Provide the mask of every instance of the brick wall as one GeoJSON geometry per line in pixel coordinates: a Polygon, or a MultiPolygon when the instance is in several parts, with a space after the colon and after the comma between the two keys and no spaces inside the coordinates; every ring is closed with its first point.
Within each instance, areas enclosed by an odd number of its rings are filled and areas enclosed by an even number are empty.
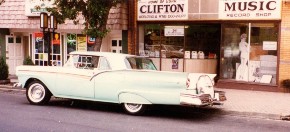
{"type": "Polygon", "coordinates": [[[136,54],[137,50],[135,49],[138,47],[137,44],[137,17],[136,19],[137,7],[136,9],[137,4],[136,1],[129,1],[128,4],[128,14],[130,14],[128,20],[128,53],[131,54],[136,54]]]}
{"type": "Polygon", "coordinates": [[[279,87],[283,87],[281,85],[281,81],[283,81],[285,79],[290,79],[290,3],[288,4],[283,3],[282,6],[282,14],[281,29],[280,46],[280,51],[279,64],[280,62],[279,69],[279,84],[278,82],[279,87]]]}

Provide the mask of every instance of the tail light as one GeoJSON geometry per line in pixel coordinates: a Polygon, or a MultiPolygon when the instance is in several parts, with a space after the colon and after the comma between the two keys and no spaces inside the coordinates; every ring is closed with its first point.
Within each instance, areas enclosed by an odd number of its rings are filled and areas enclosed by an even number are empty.
{"type": "Polygon", "coordinates": [[[187,78],[186,83],[186,87],[189,88],[190,86],[190,80],[191,79],[187,78]]]}

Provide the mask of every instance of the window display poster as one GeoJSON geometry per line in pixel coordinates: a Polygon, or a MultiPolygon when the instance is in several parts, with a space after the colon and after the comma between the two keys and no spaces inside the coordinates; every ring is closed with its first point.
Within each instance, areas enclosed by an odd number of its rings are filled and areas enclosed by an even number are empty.
{"type": "Polygon", "coordinates": [[[34,33],[35,37],[35,41],[38,42],[43,41],[43,33],[39,32],[35,32],[37,33],[34,33]]]}
{"type": "Polygon", "coordinates": [[[80,51],[87,51],[87,49],[86,36],[84,35],[78,35],[77,38],[77,50],[80,51]]]}
{"type": "Polygon", "coordinates": [[[88,36],[87,37],[87,43],[91,45],[95,44],[95,38],[88,36]]]}
{"type": "Polygon", "coordinates": [[[173,26],[169,27],[165,26],[164,32],[164,36],[184,36],[184,27],[182,26],[173,26]]]}
{"type": "Polygon", "coordinates": [[[59,39],[60,34],[58,33],[54,33],[53,36],[52,45],[60,45],[60,37],[59,39]]]}
{"type": "Polygon", "coordinates": [[[277,42],[275,41],[263,41],[263,50],[277,50],[277,42]]]}
{"type": "Polygon", "coordinates": [[[76,44],[76,36],[78,35],[74,34],[67,34],[67,54],[73,51],[76,51],[76,47],[77,49],[76,44]]]}
{"type": "Polygon", "coordinates": [[[179,59],[177,58],[173,58],[172,61],[172,69],[178,69],[178,65],[179,59]]]}

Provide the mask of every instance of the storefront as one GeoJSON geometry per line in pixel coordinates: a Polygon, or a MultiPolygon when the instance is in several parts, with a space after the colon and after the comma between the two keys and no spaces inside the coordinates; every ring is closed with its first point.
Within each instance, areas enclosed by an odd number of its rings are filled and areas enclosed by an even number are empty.
{"type": "MultiPolygon", "coordinates": [[[[72,21],[67,20],[64,24],[59,25],[53,34],[51,28],[49,33],[47,28],[44,34],[42,29],[40,27],[40,12],[45,12],[47,7],[51,7],[54,1],[54,0],[45,1],[39,0],[32,1],[30,0],[20,0],[20,2],[6,1],[0,5],[0,50],[1,56],[5,56],[9,67],[9,73],[14,75],[16,66],[23,64],[23,60],[27,57],[31,57],[35,65],[45,66],[49,64],[48,61],[51,61],[52,66],[62,66],[67,59],[68,55],[71,51],[91,51],[95,39],[82,33],[84,26],[80,24],[75,25],[72,21]],[[50,45],[50,56],[48,50],[50,45]],[[40,9],[35,9],[38,5],[40,9]]],[[[117,52],[121,53],[126,46],[122,46],[123,42],[122,41],[127,39],[127,12],[127,4],[123,3],[111,9],[106,27],[111,31],[103,38],[102,42],[101,51],[112,52],[117,52]]],[[[81,24],[84,21],[80,20],[81,24]]]]}
{"type": "Polygon", "coordinates": [[[282,0],[275,1],[265,0],[261,1],[249,0],[189,0],[167,1],[155,1],[141,0],[136,3],[137,12],[136,16],[138,28],[137,37],[138,35],[138,44],[137,49],[140,55],[152,58],[158,69],[164,71],[192,72],[217,74],[218,82],[234,83],[239,84],[252,84],[262,86],[278,87],[278,59],[280,35],[282,0]]]}

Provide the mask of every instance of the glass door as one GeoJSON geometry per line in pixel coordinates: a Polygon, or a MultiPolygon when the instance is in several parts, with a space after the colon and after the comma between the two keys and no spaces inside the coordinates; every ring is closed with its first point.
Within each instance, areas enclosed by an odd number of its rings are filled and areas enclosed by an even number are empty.
{"type": "Polygon", "coordinates": [[[221,45],[220,78],[225,79],[232,79],[238,81],[242,81],[259,83],[272,84],[276,84],[277,78],[277,51],[278,43],[279,23],[239,23],[235,24],[222,24],[222,43],[221,45]]]}
{"type": "Polygon", "coordinates": [[[248,81],[248,71],[249,49],[248,37],[249,31],[249,24],[247,23],[239,23],[235,24],[223,24],[222,27],[222,38],[220,59],[220,78],[225,79],[233,79],[245,81],[248,81]]]}

